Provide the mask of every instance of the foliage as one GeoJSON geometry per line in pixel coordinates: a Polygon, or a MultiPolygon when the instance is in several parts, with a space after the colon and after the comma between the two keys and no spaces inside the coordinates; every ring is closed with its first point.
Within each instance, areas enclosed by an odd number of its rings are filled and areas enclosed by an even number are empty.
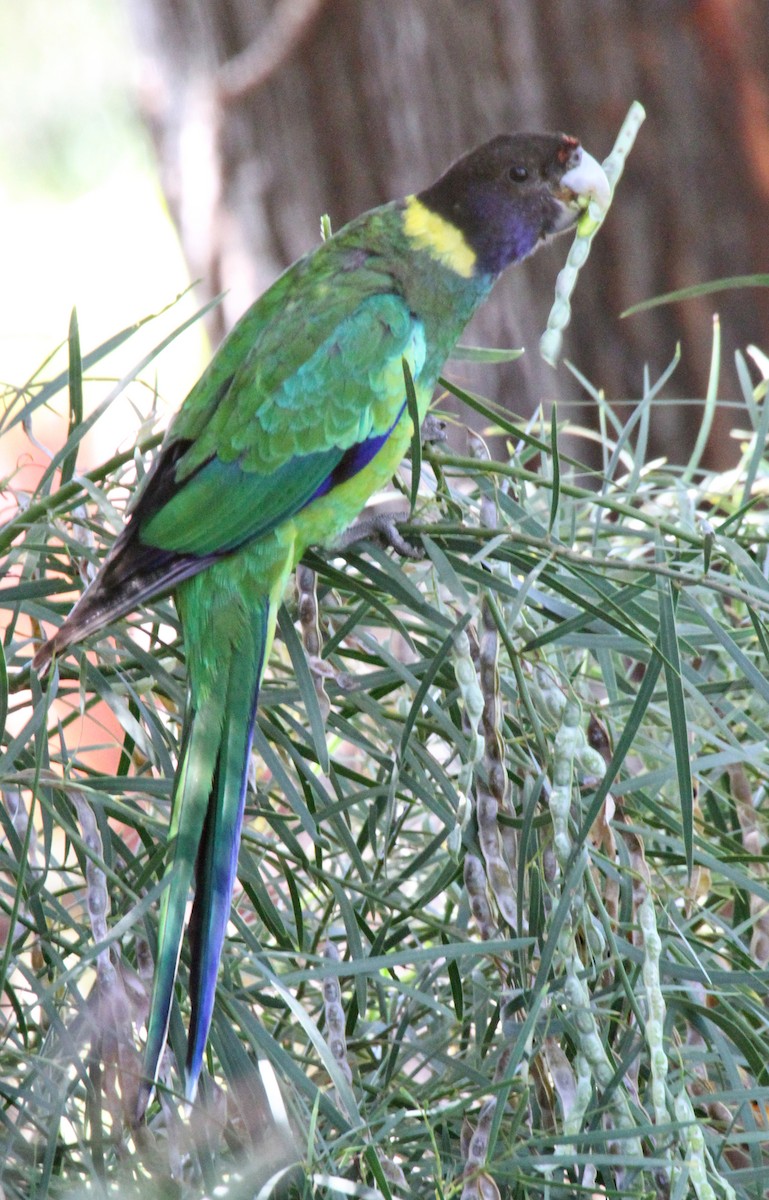
{"type": "MultiPolygon", "coordinates": [[[[400,527],[425,553],[409,563],[371,542],[309,557],[283,613],[260,708],[237,891],[217,999],[205,1089],[188,1121],[171,1055],[146,1129],[133,1130],[126,1110],[140,1064],[141,1026],[147,1008],[170,787],[184,693],[183,653],[173,606],[167,598],[62,660],[45,692],[27,669],[42,623],[58,623],[116,531],[157,435],[145,426],[140,444],[85,475],[76,457],[83,431],[81,357],[73,324],[69,375],[8,394],[3,433],[64,390],[71,405],[67,439],[28,498],[4,483],[15,510],[0,535],[4,558],[2,691],[0,913],[3,928],[0,1179],[6,1197],[119,1194],[253,1196],[563,1197],[586,1194],[761,1197],[767,1170],[769,890],[766,865],[769,602],[765,384],[754,387],[740,362],[749,422],[739,468],[727,478],[644,459],[647,434],[668,378],[649,383],[625,425],[599,394],[601,470],[590,472],[566,455],[583,434],[557,419],[523,428],[480,398],[446,384],[485,421],[484,437],[457,429],[450,443],[423,449],[413,522],[400,527]]],[[[181,1058],[187,999],[182,985],[170,1043],[181,1058]]],[[[109,346],[85,358],[91,372],[109,346]]]]}

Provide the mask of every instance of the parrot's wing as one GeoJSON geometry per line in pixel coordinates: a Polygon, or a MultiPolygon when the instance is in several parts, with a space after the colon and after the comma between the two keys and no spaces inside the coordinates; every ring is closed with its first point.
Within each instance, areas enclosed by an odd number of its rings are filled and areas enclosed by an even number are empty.
{"type": "MultiPolygon", "coordinates": [[[[58,632],[37,654],[34,668],[43,670],[53,655],[189,578],[220,557],[267,533],[364,469],[386,441],[405,408],[404,358],[416,379],[425,360],[425,331],[402,297],[390,291],[365,295],[348,314],[320,339],[336,306],[329,301],[323,319],[312,320],[319,300],[308,304],[300,337],[277,356],[275,322],[268,320],[269,334],[259,334],[260,322],[251,332],[255,349],[236,356],[228,340],[214,359],[205,388],[197,385],[177,417],[126,525],[96,577],[58,632]],[[221,360],[232,364],[223,376],[221,360]]],[[[257,321],[262,301],[243,319],[257,321]]],[[[243,336],[243,321],[233,332],[237,338],[243,336]]]]}
{"type": "Polygon", "coordinates": [[[236,371],[203,432],[187,449],[178,443],[175,455],[166,457],[168,478],[161,468],[134,512],[139,542],[148,547],[204,558],[224,554],[267,533],[315,499],[364,468],[387,438],[405,408],[404,357],[416,377],[425,360],[424,328],[399,295],[368,296],[298,368],[276,382],[272,368],[253,355],[236,371]],[[273,373],[272,390],[264,390],[264,375],[273,373]]]}

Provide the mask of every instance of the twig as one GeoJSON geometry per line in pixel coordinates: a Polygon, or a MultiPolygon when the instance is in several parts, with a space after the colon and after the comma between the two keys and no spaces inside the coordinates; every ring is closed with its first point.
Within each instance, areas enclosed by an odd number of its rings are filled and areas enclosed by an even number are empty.
{"type": "Polygon", "coordinates": [[[312,22],[319,14],[326,0],[279,0],[269,20],[261,34],[244,50],[231,59],[219,69],[217,84],[217,94],[221,103],[226,104],[239,100],[262,87],[285,61],[308,31],[312,22]]]}

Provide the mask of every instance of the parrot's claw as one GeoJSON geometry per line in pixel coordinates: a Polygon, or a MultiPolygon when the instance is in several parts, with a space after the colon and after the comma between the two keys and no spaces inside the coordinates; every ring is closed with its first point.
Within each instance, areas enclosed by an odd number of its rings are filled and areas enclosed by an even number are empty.
{"type": "Polygon", "coordinates": [[[406,540],[398,531],[398,521],[408,520],[408,514],[374,513],[360,518],[346,530],[338,544],[341,550],[360,541],[370,539],[387,548],[391,548],[403,557],[417,560],[423,558],[423,551],[406,540]]]}
{"type": "Polygon", "coordinates": [[[428,414],[423,421],[421,428],[421,435],[423,444],[437,444],[444,443],[448,440],[447,429],[447,424],[445,420],[433,414],[428,414]]]}

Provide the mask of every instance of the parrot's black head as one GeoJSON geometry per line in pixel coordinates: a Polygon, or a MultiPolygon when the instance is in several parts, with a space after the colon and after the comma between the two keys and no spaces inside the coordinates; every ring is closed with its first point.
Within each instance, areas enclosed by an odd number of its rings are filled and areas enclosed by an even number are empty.
{"type": "Polygon", "coordinates": [[[417,199],[428,209],[458,229],[475,256],[475,273],[495,274],[533,252],[542,241],[573,226],[585,204],[584,196],[608,204],[609,184],[601,167],[580,145],[578,140],[565,134],[529,134],[499,135],[459,159],[432,185],[418,194],[417,199]]]}

